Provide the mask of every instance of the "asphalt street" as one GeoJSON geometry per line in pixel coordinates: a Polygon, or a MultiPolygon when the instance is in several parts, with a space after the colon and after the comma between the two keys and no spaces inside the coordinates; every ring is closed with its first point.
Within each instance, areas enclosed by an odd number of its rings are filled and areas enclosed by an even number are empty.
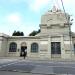
{"type": "Polygon", "coordinates": [[[10,73],[13,73],[11,75],[49,75],[47,74],[51,75],[49,74],[58,75],[64,74],[67,75],[75,75],[75,62],[73,61],[74,62],[70,61],[69,62],[61,61],[43,61],[39,60],[41,61],[37,60],[28,60],[18,59],[20,60],[9,61],[5,63],[1,64],[3,63],[0,63],[0,75],[10,75],[10,73]]]}

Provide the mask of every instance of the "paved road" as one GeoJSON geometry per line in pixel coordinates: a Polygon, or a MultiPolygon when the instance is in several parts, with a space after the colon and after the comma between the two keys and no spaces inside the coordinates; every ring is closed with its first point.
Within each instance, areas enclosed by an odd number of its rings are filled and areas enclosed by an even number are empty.
{"type": "Polygon", "coordinates": [[[20,59],[22,60],[14,60],[10,62],[10,61],[7,62],[2,64],[1,62],[0,65],[0,75],[10,75],[10,71],[12,74],[13,75],[14,74],[15,75],[19,75],[21,72],[21,75],[30,75],[28,74],[33,75],[40,75],[55,74],[59,75],[58,74],[60,75],[61,74],[73,75],[71,74],[75,75],[75,62],[66,62],[58,61],[60,62],[56,61],[38,61],[26,60],[20,59]]]}

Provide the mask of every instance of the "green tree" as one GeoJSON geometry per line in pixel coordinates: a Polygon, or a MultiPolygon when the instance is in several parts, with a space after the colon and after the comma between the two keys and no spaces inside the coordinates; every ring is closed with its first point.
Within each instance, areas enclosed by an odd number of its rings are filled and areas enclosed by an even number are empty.
{"type": "Polygon", "coordinates": [[[40,33],[40,28],[37,32],[37,34],[40,33]]]}
{"type": "Polygon", "coordinates": [[[24,33],[19,31],[14,31],[12,35],[13,36],[24,36],[24,33]]]}
{"type": "Polygon", "coordinates": [[[29,36],[34,36],[38,34],[39,32],[40,34],[40,28],[38,31],[34,31],[29,34],[29,36]]]}

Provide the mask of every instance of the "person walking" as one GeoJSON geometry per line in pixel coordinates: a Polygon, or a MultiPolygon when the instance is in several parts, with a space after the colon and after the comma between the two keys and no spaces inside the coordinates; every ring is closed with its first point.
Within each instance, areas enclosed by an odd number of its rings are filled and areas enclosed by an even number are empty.
{"type": "Polygon", "coordinates": [[[24,60],[26,56],[25,51],[24,49],[24,55],[23,53],[24,58],[24,60]]]}
{"type": "Polygon", "coordinates": [[[27,55],[27,47],[25,50],[25,58],[27,55]]]}

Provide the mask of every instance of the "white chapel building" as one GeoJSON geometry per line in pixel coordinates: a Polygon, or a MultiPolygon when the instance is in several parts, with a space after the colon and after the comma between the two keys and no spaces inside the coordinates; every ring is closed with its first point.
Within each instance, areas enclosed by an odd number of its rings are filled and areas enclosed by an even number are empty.
{"type": "Polygon", "coordinates": [[[39,33],[35,36],[27,36],[29,37],[21,36],[9,36],[5,34],[1,33],[0,34],[0,58],[1,56],[6,57],[12,57],[16,56],[18,57],[22,56],[22,52],[24,51],[25,48],[27,51],[27,58],[32,58],[47,59],[55,58],[68,59],[75,56],[75,35],[72,31],[71,33],[71,37],[70,34],[70,27],[72,24],[70,21],[70,15],[68,13],[64,13],[64,12],[60,10],[55,7],[53,7],[52,10],[50,10],[43,15],[41,17],[41,23],[39,24],[41,32],[39,33]],[[66,14],[66,18],[65,16],[66,14]]]}

